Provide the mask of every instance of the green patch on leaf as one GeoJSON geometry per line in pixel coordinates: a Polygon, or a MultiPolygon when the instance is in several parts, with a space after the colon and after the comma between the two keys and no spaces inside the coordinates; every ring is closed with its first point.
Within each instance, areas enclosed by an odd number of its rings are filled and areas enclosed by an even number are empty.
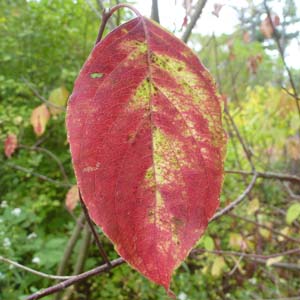
{"type": "Polygon", "coordinates": [[[90,77],[94,79],[97,78],[101,78],[105,75],[102,73],[92,73],[91,72],[90,77]]]}

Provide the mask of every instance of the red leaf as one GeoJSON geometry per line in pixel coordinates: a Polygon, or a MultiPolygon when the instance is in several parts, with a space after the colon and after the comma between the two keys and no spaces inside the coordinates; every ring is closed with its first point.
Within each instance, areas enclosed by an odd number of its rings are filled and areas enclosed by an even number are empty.
{"type": "Polygon", "coordinates": [[[79,201],[79,194],[77,185],[73,185],[69,190],[66,196],[65,203],[67,208],[70,212],[74,210],[79,201]]]}
{"type": "Polygon", "coordinates": [[[4,149],[6,157],[10,158],[17,148],[17,144],[18,144],[17,138],[15,134],[8,134],[4,144],[4,149]]]}
{"type": "Polygon", "coordinates": [[[50,113],[46,105],[44,104],[42,104],[34,109],[32,112],[31,117],[31,123],[37,136],[40,136],[45,132],[46,126],[50,118],[50,113]]]}
{"type": "Polygon", "coordinates": [[[183,27],[186,27],[188,23],[188,17],[186,16],[185,15],[181,28],[182,31],[183,27]]]}
{"type": "Polygon", "coordinates": [[[257,55],[250,56],[247,61],[247,66],[250,72],[254,74],[257,74],[257,70],[259,65],[262,61],[263,58],[261,54],[257,54],[257,55]]]}
{"type": "MultiPolygon", "coordinates": [[[[273,30],[274,31],[269,17],[266,17],[266,19],[262,21],[261,25],[260,26],[260,30],[263,35],[267,38],[271,38],[273,34],[273,30]]],[[[279,25],[280,24],[280,20],[278,16],[276,15],[274,16],[272,16],[272,22],[274,26],[275,27],[279,25]]]]}
{"type": "Polygon", "coordinates": [[[153,281],[168,289],[172,272],[183,261],[204,231],[219,204],[219,195],[223,178],[223,163],[225,144],[225,139],[221,121],[221,110],[214,83],[209,73],[190,49],[174,36],[146,18],[138,17],[116,29],[95,46],[79,75],[68,104],[67,121],[68,136],[77,180],[84,201],[94,222],[99,225],[114,244],[119,254],[134,268],[153,281]],[[102,74],[96,77],[92,74],[102,74]]]}

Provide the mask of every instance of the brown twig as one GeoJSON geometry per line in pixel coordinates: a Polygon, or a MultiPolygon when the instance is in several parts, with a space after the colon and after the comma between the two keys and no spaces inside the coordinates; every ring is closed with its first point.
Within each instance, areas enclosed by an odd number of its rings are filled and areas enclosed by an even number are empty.
{"type": "MultiPolygon", "coordinates": [[[[268,260],[268,259],[287,255],[295,254],[300,252],[300,248],[296,248],[298,249],[292,249],[281,253],[277,253],[269,255],[249,254],[248,253],[231,251],[217,250],[211,250],[211,251],[204,249],[194,249],[191,253],[192,256],[196,254],[208,253],[215,254],[230,256],[237,256],[247,258],[259,263],[266,264],[267,264],[268,260]]],[[[275,267],[284,268],[292,270],[300,270],[300,265],[296,264],[276,262],[269,266],[275,267]]]]}
{"type": "Polygon", "coordinates": [[[99,43],[101,41],[106,25],[110,18],[113,14],[115,12],[121,8],[128,8],[134,12],[138,17],[142,17],[142,16],[139,11],[129,4],[120,3],[122,4],[115,5],[115,6],[108,10],[104,9],[102,15],[102,20],[98,34],[95,44],[95,45],[99,43]]]}
{"type": "Polygon", "coordinates": [[[274,41],[275,41],[281,58],[283,64],[286,71],[288,75],[289,81],[293,91],[293,95],[292,96],[295,100],[295,102],[298,112],[300,118],[300,112],[299,95],[298,95],[295,83],[290,69],[287,65],[285,58],[283,49],[280,42],[278,35],[276,33],[276,29],[274,24],[273,21],[270,10],[267,4],[266,0],[263,1],[266,12],[267,13],[269,22],[272,28],[274,41]]]}
{"type": "Polygon", "coordinates": [[[236,207],[239,203],[243,201],[244,199],[250,192],[253,188],[256,182],[257,178],[257,174],[254,174],[254,175],[249,185],[248,186],[240,196],[235,200],[229,204],[229,205],[222,209],[218,212],[211,218],[209,222],[215,221],[217,219],[226,214],[236,207]]]}
{"type": "Polygon", "coordinates": [[[300,243],[300,240],[289,236],[268,226],[257,222],[252,220],[245,217],[240,216],[233,213],[228,213],[229,216],[240,219],[246,222],[251,223],[256,226],[264,228],[275,234],[284,238],[291,241],[298,243],[300,243]]]}
{"type": "Polygon", "coordinates": [[[237,138],[242,146],[247,159],[250,165],[253,172],[255,172],[255,168],[254,164],[252,160],[252,154],[242,136],[240,133],[238,128],[226,105],[225,106],[224,111],[230,122],[235,133],[237,137],[237,138]]]}
{"type": "Polygon", "coordinates": [[[40,100],[48,105],[61,110],[66,111],[66,108],[64,106],[58,105],[49,101],[39,93],[37,89],[33,86],[34,85],[27,80],[28,79],[22,78],[23,81],[27,86],[34,94],[36,97],[40,99],[40,100]]]}
{"type": "Polygon", "coordinates": [[[52,152],[49,150],[45,148],[34,146],[19,145],[18,147],[21,148],[33,151],[36,151],[43,152],[53,159],[57,164],[66,183],[70,183],[69,179],[67,175],[64,167],[62,163],[58,157],[52,152]]]}
{"type": "Polygon", "coordinates": [[[282,181],[287,181],[292,182],[298,184],[300,184],[300,177],[290,174],[286,174],[270,172],[255,172],[255,173],[252,171],[232,170],[226,170],[225,172],[228,174],[237,174],[249,176],[252,175],[257,174],[257,177],[267,179],[274,179],[282,181]]]}
{"type": "Polygon", "coordinates": [[[42,174],[41,174],[34,172],[31,170],[15,164],[9,162],[5,162],[4,166],[5,165],[15,169],[23,172],[34,176],[39,178],[45,181],[47,181],[58,186],[65,188],[70,188],[72,185],[68,183],[64,183],[50,178],[42,174]]]}
{"type": "MultiPolygon", "coordinates": [[[[75,265],[73,274],[76,275],[80,274],[83,270],[84,266],[88,253],[88,249],[90,244],[91,238],[91,233],[89,228],[89,224],[86,224],[84,229],[82,242],[81,243],[76,263],[75,265]]],[[[75,290],[75,285],[72,286],[72,287],[66,290],[64,295],[62,298],[65,300],[69,300],[71,296],[75,290]]]]}
{"type": "Polygon", "coordinates": [[[67,287],[84,280],[92,276],[98,275],[103,273],[124,263],[125,262],[123,258],[119,258],[112,261],[111,262],[111,267],[110,267],[106,264],[103,265],[95,268],[86,272],[79,274],[69,279],[57,284],[45,289],[35,293],[26,298],[26,300],[34,300],[39,299],[45,296],[55,293],[64,289],[67,287]]]}
{"type": "Polygon", "coordinates": [[[278,253],[264,255],[262,254],[256,254],[241,252],[234,251],[220,250],[212,250],[200,249],[196,248],[198,249],[194,249],[191,251],[191,255],[198,254],[206,253],[219,254],[230,255],[237,256],[241,256],[249,258],[259,258],[267,260],[267,259],[294,254],[300,254],[300,248],[291,249],[289,250],[278,253]]]}
{"type": "Polygon", "coordinates": [[[158,23],[160,23],[159,14],[158,4],[158,0],[152,0],[151,16],[151,20],[152,19],[158,23]]]}
{"type": "Polygon", "coordinates": [[[12,265],[16,267],[31,273],[45,278],[57,280],[64,280],[72,278],[74,278],[74,276],[62,276],[47,274],[36,270],[25,266],[19,263],[9,259],[2,256],[0,256],[0,261],[2,261],[10,265],[12,265]]]}
{"type": "MultiPolygon", "coordinates": [[[[99,11],[103,12],[103,11],[107,9],[105,7],[102,0],[96,0],[97,6],[98,4],[99,11]]],[[[107,23],[108,23],[108,26],[110,30],[113,30],[115,26],[114,22],[110,19],[109,19],[107,23]]],[[[116,21],[117,25],[119,24],[116,21]]],[[[102,16],[101,14],[100,19],[102,16]]]]}
{"type": "Polygon", "coordinates": [[[72,252],[80,235],[83,225],[83,223],[85,219],[85,216],[82,212],[81,214],[77,220],[76,225],[69,240],[65,249],[63,257],[58,268],[57,274],[59,275],[63,275],[64,273],[64,271],[70,258],[72,252]]]}
{"type": "Polygon", "coordinates": [[[79,197],[82,207],[85,216],[89,227],[93,236],[99,251],[99,252],[103,259],[109,267],[113,267],[112,266],[108,257],[100,240],[96,231],[95,230],[94,226],[90,217],[87,209],[82,199],[81,193],[79,190],[79,197]]]}
{"type": "Polygon", "coordinates": [[[187,43],[194,28],[197,22],[200,17],[205,6],[207,2],[207,0],[199,0],[196,5],[195,10],[192,16],[191,15],[191,19],[186,28],[186,29],[183,34],[181,39],[186,43],[187,43]]]}

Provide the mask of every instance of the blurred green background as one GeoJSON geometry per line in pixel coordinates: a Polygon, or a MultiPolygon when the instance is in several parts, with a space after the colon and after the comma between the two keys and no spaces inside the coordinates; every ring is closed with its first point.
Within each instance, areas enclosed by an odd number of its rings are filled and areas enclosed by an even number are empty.
{"type": "MultiPolygon", "coordinates": [[[[2,0],[0,4],[0,186],[0,255],[46,273],[53,274],[62,273],[66,275],[78,273],[100,265],[102,260],[86,228],[76,237],[76,220],[82,211],[78,204],[70,213],[66,208],[66,194],[75,183],[64,124],[65,112],[61,109],[55,112],[49,102],[64,105],[79,71],[93,46],[99,27],[101,11],[99,1],[67,0],[14,1],[2,0]],[[33,110],[45,103],[52,112],[43,134],[37,135],[34,131],[31,118],[33,110]],[[9,134],[15,134],[18,140],[18,147],[10,159],[4,155],[4,142],[9,134]],[[69,258],[62,260],[73,235],[75,242],[69,258]]],[[[281,4],[280,23],[268,39],[261,28],[266,15],[262,1],[249,1],[244,8],[235,8],[240,21],[234,32],[215,36],[201,34],[201,30],[195,31],[190,39],[190,44],[213,75],[230,114],[224,116],[224,125],[229,137],[225,170],[251,170],[250,166],[232,123],[232,118],[245,142],[255,167],[260,171],[300,175],[300,118],[293,98],[282,87],[292,92],[286,70],[273,38],[278,38],[284,50],[291,44],[299,45],[299,32],[293,28],[299,23],[299,9],[293,0],[277,1],[266,1],[271,9],[276,2],[281,4]]],[[[299,184],[259,178],[254,188],[243,203],[230,214],[210,224],[205,234],[196,246],[205,250],[202,254],[187,259],[175,273],[171,287],[180,300],[218,299],[274,299],[300,296],[300,259],[299,252],[292,255],[279,255],[275,261],[269,260],[267,255],[299,248],[300,234],[299,184]],[[262,255],[262,261],[248,257],[212,253],[215,251],[232,251],[262,255]]],[[[125,264],[108,273],[91,278],[60,294],[49,296],[44,299],[116,299],[120,300],[167,299],[165,290],[149,282],[125,264]]],[[[0,300],[21,299],[38,290],[49,286],[56,281],[37,276],[0,261],[0,300]]],[[[220,206],[225,206],[241,194],[251,180],[248,175],[226,174],[220,206]]],[[[111,21],[115,25],[130,19],[133,15],[127,10],[122,10],[111,21]]],[[[101,234],[106,251],[111,259],[117,257],[112,244],[101,234]]],[[[292,77],[298,90],[300,82],[300,70],[291,66],[292,77]]],[[[119,1],[102,1],[107,7],[119,1]]],[[[204,10],[203,14],[212,14],[204,10]]]]}

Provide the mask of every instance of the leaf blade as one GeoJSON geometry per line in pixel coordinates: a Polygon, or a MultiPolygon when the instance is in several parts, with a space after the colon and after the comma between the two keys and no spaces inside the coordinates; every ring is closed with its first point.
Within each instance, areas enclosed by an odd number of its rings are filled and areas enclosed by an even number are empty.
{"type": "Polygon", "coordinates": [[[119,254],[132,266],[148,278],[168,289],[172,272],[183,260],[204,231],[217,206],[223,177],[223,164],[225,139],[221,122],[221,109],[211,77],[195,55],[180,41],[146,18],[136,18],[115,30],[96,46],[81,71],[68,105],[67,121],[68,135],[76,175],[83,198],[91,217],[114,243],[119,254]],[[121,81],[126,75],[126,85],[121,81]],[[95,73],[103,75],[90,77],[95,73]]]}

